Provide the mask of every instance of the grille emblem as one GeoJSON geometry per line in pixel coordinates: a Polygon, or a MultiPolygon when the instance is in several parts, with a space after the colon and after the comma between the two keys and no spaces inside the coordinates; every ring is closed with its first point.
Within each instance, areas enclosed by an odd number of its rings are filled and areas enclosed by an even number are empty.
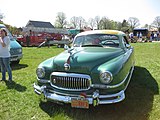
{"type": "Polygon", "coordinates": [[[70,65],[67,63],[65,63],[64,66],[65,71],[71,70],[70,69],[70,65]]]}

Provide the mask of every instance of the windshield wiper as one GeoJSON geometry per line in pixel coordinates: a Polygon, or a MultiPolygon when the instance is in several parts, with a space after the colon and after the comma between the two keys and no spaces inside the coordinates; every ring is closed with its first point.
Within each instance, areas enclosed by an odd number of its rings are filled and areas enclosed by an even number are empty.
{"type": "Polygon", "coordinates": [[[103,47],[103,45],[97,44],[93,45],[82,45],[82,47],[103,47]]]}

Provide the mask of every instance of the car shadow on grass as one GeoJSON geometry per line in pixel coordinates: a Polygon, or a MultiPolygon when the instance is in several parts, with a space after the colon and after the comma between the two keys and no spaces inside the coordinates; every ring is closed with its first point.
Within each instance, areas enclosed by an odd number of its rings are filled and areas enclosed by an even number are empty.
{"type": "Polygon", "coordinates": [[[45,112],[52,118],[56,117],[58,114],[62,114],[74,120],[89,120],[87,119],[96,120],[143,120],[147,120],[149,119],[149,115],[152,110],[154,95],[159,94],[159,90],[158,85],[156,81],[152,76],[149,71],[145,68],[137,66],[135,66],[135,69],[132,76],[131,81],[126,91],[126,99],[123,101],[119,103],[106,105],[100,105],[96,107],[90,107],[90,109],[79,109],[73,108],[72,109],[70,105],[58,105],[51,102],[40,102],[40,108],[45,112]]]}
{"type": "Polygon", "coordinates": [[[13,70],[17,70],[28,67],[28,65],[26,64],[11,64],[12,71],[13,70]]]}
{"type": "Polygon", "coordinates": [[[17,91],[22,92],[26,91],[27,88],[26,87],[19,84],[14,81],[10,82],[6,80],[7,81],[4,81],[8,89],[15,89],[17,91]]]}

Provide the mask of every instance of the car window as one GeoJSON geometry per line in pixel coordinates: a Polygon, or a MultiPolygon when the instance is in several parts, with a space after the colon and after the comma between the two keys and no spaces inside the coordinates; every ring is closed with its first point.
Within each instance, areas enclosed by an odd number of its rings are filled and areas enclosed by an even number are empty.
{"type": "Polygon", "coordinates": [[[80,47],[82,45],[84,37],[82,36],[78,36],[74,41],[73,46],[76,47],[80,47]]]}
{"type": "Polygon", "coordinates": [[[114,47],[118,47],[119,45],[119,37],[117,35],[105,34],[88,34],[90,35],[85,35],[76,37],[75,41],[74,42],[74,47],[77,46],[99,46],[106,47],[104,46],[114,47]]]}

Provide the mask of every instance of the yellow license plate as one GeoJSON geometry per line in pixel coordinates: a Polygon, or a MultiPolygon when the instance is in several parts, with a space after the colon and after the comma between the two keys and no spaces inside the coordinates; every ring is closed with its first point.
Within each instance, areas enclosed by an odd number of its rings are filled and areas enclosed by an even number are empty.
{"type": "Polygon", "coordinates": [[[72,99],[71,102],[71,107],[80,108],[84,108],[88,109],[89,107],[89,103],[87,99],[83,98],[84,99],[80,98],[76,98],[78,99],[72,99]]]}

